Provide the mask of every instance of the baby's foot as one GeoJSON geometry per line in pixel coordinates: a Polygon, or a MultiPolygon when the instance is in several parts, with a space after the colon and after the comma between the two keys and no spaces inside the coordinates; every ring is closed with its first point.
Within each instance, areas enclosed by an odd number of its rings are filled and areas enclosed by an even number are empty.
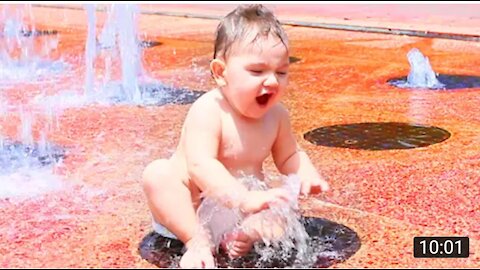
{"type": "Polygon", "coordinates": [[[241,256],[245,256],[252,248],[255,241],[248,235],[242,231],[238,231],[236,232],[226,233],[220,245],[226,252],[230,258],[236,258],[241,256]]]}
{"type": "Polygon", "coordinates": [[[256,241],[260,241],[268,242],[277,240],[283,237],[285,233],[286,225],[286,221],[284,217],[279,216],[279,215],[268,210],[267,210],[262,213],[255,214],[248,217],[243,221],[242,226],[243,230],[247,232],[251,239],[252,237],[256,241]]]}

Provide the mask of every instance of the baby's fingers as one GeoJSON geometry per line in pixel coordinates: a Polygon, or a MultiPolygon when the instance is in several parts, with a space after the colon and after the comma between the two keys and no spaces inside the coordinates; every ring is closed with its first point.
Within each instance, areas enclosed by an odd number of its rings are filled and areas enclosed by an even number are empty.
{"type": "Polygon", "coordinates": [[[322,180],[320,183],[320,186],[323,192],[328,191],[330,188],[328,183],[327,182],[322,180]]]}
{"type": "Polygon", "coordinates": [[[212,256],[206,256],[204,259],[203,257],[202,264],[203,267],[201,268],[206,268],[210,269],[215,268],[215,266],[214,257],[212,256]]]}
{"type": "Polygon", "coordinates": [[[290,196],[289,192],[284,189],[280,188],[274,188],[268,191],[270,192],[272,202],[276,203],[287,202],[291,201],[292,199],[291,194],[290,196]]]}
{"type": "Polygon", "coordinates": [[[301,187],[301,194],[306,196],[307,195],[309,194],[311,189],[311,185],[310,182],[304,181],[306,182],[302,182],[301,187]]]}
{"type": "Polygon", "coordinates": [[[182,257],[180,261],[180,267],[184,269],[190,268],[214,268],[215,266],[214,258],[212,254],[208,251],[200,250],[190,251],[192,250],[187,250],[187,252],[182,257]]]}

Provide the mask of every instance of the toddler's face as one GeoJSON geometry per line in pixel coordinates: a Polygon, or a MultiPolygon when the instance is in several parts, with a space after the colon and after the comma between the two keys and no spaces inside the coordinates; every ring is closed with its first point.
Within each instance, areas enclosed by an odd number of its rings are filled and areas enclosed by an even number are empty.
{"type": "Polygon", "coordinates": [[[260,37],[255,42],[251,42],[252,38],[247,38],[243,41],[236,42],[232,47],[225,64],[225,73],[224,73],[226,84],[224,88],[224,94],[232,106],[243,115],[247,117],[257,119],[263,116],[272,106],[278,102],[285,92],[288,81],[289,55],[288,50],[279,38],[268,35],[268,37],[260,37]]]}

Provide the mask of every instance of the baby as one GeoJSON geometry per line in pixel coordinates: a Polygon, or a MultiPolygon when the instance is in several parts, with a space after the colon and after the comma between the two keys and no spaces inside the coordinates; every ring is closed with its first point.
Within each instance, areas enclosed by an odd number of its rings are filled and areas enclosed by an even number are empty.
{"type": "MultiPolygon", "coordinates": [[[[201,228],[196,212],[201,202],[201,195],[217,200],[225,207],[239,210],[246,217],[244,222],[250,222],[262,211],[273,205],[289,201],[291,196],[284,188],[273,188],[266,190],[250,190],[237,179],[245,175],[251,175],[259,179],[264,179],[262,168],[264,162],[270,154],[281,175],[295,174],[300,178],[302,195],[328,190],[328,185],[319,174],[304,151],[299,150],[293,134],[287,109],[279,102],[286,92],[289,64],[289,48],[286,34],[274,14],[262,5],[240,6],[226,16],[217,27],[213,59],[209,66],[218,87],[201,96],[191,107],[186,117],[176,152],[168,159],[155,160],[146,167],[143,174],[143,188],[158,232],[178,239],[185,244],[186,249],[179,266],[197,268],[214,266],[214,246],[207,233],[201,228]]],[[[224,247],[231,257],[244,256],[252,247],[254,242],[263,238],[260,230],[247,230],[234,233],[225,238],[230,242],[224,247]]]]}

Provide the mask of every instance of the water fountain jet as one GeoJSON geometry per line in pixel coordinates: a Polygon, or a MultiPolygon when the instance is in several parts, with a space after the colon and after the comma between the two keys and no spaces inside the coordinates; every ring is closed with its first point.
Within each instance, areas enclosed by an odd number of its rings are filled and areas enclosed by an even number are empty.
{"type": "Polygon", "coordinates": [[[450,90],[474,88],[480,88],[480,77],[472,75],[460,75],[438,74],[434,72],[430,64],[428,57],[424,56],[417,48],[413,48],[408,52],[407,56],[410,67],[410,71],[407,77],[394,78],[387,81],[389,84],[399,88],[410,89],[442,90],[450,90]]]}

